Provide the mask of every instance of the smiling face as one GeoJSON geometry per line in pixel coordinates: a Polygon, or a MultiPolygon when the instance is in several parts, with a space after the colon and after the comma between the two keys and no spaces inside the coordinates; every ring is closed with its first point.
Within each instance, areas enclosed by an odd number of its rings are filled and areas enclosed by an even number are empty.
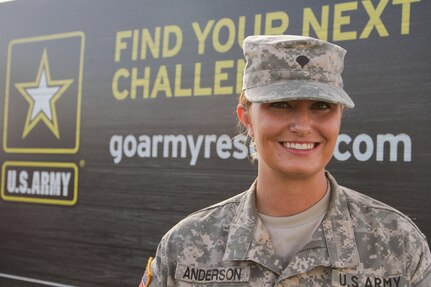
{"type": "Polygon", "coordinates": [[[237,110],[239,119],[247,129],[248,133],[255,141],[259,162],[259,176],[269,173],[284,177],[307,177],[323,172],[331,157],[335,146],[341,123],[342,108],[338,105],[324,102],[305,100],[296,100],[296,101],[254,104],[248,107],[240,104],[237,110]]]}

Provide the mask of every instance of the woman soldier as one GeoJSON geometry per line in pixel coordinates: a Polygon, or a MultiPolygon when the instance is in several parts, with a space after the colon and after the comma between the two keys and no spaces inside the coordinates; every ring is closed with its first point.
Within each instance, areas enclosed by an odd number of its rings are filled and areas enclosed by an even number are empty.
{"type": "Polygon", "coordinates": [[[155,259],[149,261],[141,286],[348,286],[400,286],[431,287],[431,256],[425,237],[409,218],[389,206],[337,184],[335,180],[325,169],[332,155],[339,132],[343,109],[355,107],[352,101],[343,90],[341,75],[345,50],[333,44],[308,37],[292,36],[252,36],[245,39],[243,48],[246,61],[243,82],[243,89],[237,109],[238,118],[255,144],[258,161],[258,177],[248,191],[190,215],[167,233],[160,242],[155,259]]]}

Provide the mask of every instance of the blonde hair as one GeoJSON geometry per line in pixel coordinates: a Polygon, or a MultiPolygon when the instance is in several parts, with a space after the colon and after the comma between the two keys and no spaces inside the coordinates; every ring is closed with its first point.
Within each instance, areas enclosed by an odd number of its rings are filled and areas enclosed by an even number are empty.
{"type": "MultiPolygon", "coordinates": [[[[245,94],[245,90],[242,90],[239,96],[238,104],[243,106],[248,110],[252,103],[246,98],[245,94]]],[[[246,129],[237,116],[237,128],[236,128],[239,135],[242,134],[244,134],[245,136],[249,136],[247,135],[247,131],[246,129]]]]}
{"type": "MultiPolygon", "coordinates": [[[[246,128],[241,122],[238,117],[237,120],[237,128],[238,136],[242,135],[246,137],[246,140],[244,144],[248,147],[251,145],[252,146],[256,149],[254,142],[254,139],[249,136],[248,137],[248,132],[246,128]]],[[[243,106],[247,109],[249,114],[250,114],[250,108],[252,104],[246,97],[246,91],[242,90],[239,96],[238,104],[243,106]]],[[[257,159],[257,152],[256,152],[249,155],[249,159],[251,163],[254,163],[257,159]]]]}
{"type": "Polygon", "coordinates": [[[245,94],[246,92],[246,90],[242,90],[239,96],[239,104],[241,104],[247,108],[249,108],[250,107],[252,103],[247,99],[245,94]]]}

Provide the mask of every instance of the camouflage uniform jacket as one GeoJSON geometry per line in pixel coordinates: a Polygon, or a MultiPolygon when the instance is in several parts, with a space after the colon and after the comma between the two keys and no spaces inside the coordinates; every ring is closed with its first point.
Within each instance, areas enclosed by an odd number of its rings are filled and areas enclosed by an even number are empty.
{"type": "Polygon", "coordinates": [[[255,203],[255,183],[249,190],[230,199],[194,213],[179,223],[164,236],[159,245],[156,256],[149,269],[152,278],[149,286],[286,286],[294,287],[301,286],[319,287],[328,286],[363,286],[382,287],[410,286],[431,287],[431,256],[425,237],[407,217],[391,207],[337,184],[335,180],[328,174],[331,185],[331,200],[330,207],[320,226],[313,234],[311,239],[286,267],[281,265],[282,260],[275,254],[269,235],[257,214],[255,203]]]}

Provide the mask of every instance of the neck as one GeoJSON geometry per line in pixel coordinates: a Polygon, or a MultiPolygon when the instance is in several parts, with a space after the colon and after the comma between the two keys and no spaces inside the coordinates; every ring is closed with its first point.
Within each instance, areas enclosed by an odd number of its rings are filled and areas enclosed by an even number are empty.
{"type": "Polygon", "coordinates": [[[263,174],[259,171],[256,190],[256,203],[258,211],[263,214],[271,216],[289,216],[297,214],[306,210],[318,202],[325,194],[327,190],[327,181],[323,169],[321,172],[304,177],[298,177],[294,176],[288,177],[284,175],[279,177],[275,174],[263,174]]]}

